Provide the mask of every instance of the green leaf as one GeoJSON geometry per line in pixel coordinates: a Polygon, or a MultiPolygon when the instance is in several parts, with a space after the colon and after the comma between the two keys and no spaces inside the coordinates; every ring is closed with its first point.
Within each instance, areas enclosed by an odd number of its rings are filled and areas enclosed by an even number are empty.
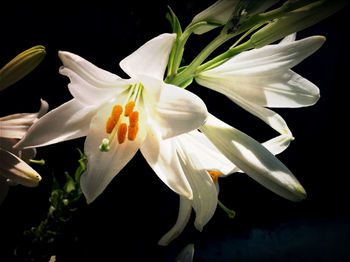
{"type": "Polygon", "coordinates": [[[166,18],[170,23],[172,28],[172,32],[177,34],[178,39],[181,36],[182,32],[181,25],[177,17],[173,11],[170,7],[169,5],[168,7],[169,11],[170,12],[166,14],[166,18]]]}
{"type": "Polygon", "coordinates": [[[75,183],[73,179],[69,174],[68,172],[65,172],[66,178],[66,184],[65,182],[64,188],[63,188],[66,193],[70,193],[71,191],[75,190],[75,183]]]}
{"type": "Polygon", "coordinates": [[[86,157],[81,151],[78,147],[77,149],[80,155],[80,159],[78,161],[80,165],[80,166],[76,169],[74,177],[75,179],[75,181],[78,185],[80,182],[80,177],[82,173],[86,170],[86,166],[85,161],[86,161],[86,157]]]}

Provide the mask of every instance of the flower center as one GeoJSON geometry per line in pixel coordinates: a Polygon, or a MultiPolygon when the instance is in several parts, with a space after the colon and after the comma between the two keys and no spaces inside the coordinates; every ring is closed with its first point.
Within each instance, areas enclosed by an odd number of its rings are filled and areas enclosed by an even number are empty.
{"type": "Polygon", "coordinates": [[[108,138],[104,138],[99,148],[103,152],[108,152],[110,149],[110,144],[116,135],[119,144],[125,143],[126,138],[130,141],[134,141],[137,136],[139,128],[139,113],[136,109],[138,108],[138,104],[143,88],[143,86],[140,82],[131,86],[127,98],[124,103],[124,110],[122,105],[115,105],[112,110],[111,114],[106,123],[105,129],[107,134],[110,134],[108,138]]]}
{"type": "Polygon", "coordinates": [[[212,179],[215,185],[217,183],[218,179],[219,176],[224,175],[220,172],[216,171],[210,171],[208,172],[212,179]]]}

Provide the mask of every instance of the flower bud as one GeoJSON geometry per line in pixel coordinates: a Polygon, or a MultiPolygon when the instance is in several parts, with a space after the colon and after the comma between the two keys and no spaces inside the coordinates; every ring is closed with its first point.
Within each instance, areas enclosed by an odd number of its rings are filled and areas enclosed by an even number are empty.
{"type": "Polygon", "coordinates": [[[19,54],[3,67],[0,70],[0,91],[6,88],[19,80],[25,76],[32,71],[35,67],[39,65],[44,58],[46,54],[45,49],[43,46],[38,45],[31,48],[19,54]]]}
{"type": "Polygon", "coordinates": [[[257,32],[252,35],[250,40],[254,48],[259,48],[269,44],[282,38],[292,33],[297,32],[317,23],[338,11],[347,4],[345,0],[335,1],[324,0],[320,0],[312,3],[300,8],[287,13],[283,16],[277,19],[261,29],[257,32]]]}
{"type": "Polygon", "coordinates": [[[259,0],[219,0],[209,7],[194,17],[191,23],[192,25],[204,21],[208,23],[200,27],[193,32],[197,34],[202,34],[207,32],[219,26],[225,25],[231,20],[238,20],[234,22],[240,25],[242,18],[244,20],[253,15],[264,11],[268,8],[275,4],[278,0],[263,1],[259,0]]]}

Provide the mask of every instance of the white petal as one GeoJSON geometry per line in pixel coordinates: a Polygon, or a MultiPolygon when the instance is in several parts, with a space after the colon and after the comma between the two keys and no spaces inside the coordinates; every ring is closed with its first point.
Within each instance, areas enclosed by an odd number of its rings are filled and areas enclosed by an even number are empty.
{"type": "Polygon", "coordinates": [[[24,186],[33,187],[37,186],[41,178],[39,174],[25,162],[13,154],[0,148],[0,172],[1,176],[7,178],[16,183],[24,185],[24,186]]]}
{"type": "Polygon", "coordinates": [[[252,103],[269,107],[297,107],[313,105],[319,99],[319,91],[317,87],[309,81],[303,78],[289,69],[297,64],[317,50],[324,43],[324,37],[314,36],[302,40],[291,42],[286,41],[276,45],[271,45],[241,53],[216,68],[203,72],[195,80],[200,84],[224,94],[230,97],[237,95],[252,103]]]}
{"type": "Polygon", "coordinates": [[[69,77],[71,82],[68,85],[69,90],[73,97],[77,99],[80,102],[87,105],[100,104],[104,101],[109,99],[121,93],[126,90],[129,86],[129,81],[121,79],[115,81],[113,88],[101,88],[86,81],[90,79],[87,79],[82,77],[78,74],[72,70],[66,67],[61,67],[59,71],[62,75],[69,77]]]}
{"type": "Polygon", "coordinates": [[[23,137],[32,124],[39,118],[46,113],[48,109],[48,105],[47,102],[41,99],[41,105],[40,109],[38,113],[24,113],[14,114],[0,118],[0,136],[2,137],[11,138],[15,138],[19,139],[23,137]]]}
{"type": "Polygon", "coordinates": [[[250,102],[261,106],[272,107],[285,107],[292,108],[308,106],[315,104],[318,100],[320,96],[318,87],[311,82],[297,74],[291,70],[276,71],[270,74],[262,75],[238,75],[231,74],[206,76],[204,74],[195,79],[199,84],[208,87],[229,97],[236,96],[238,95],[250,102]]]}
{"type": "Polygon", "coordinates": [[[23,149],[13,148],[13,147],[18,141],[18,139],[8,138],[0,137],[0,148],[4,150],[8,151],[14,154],[23,160],[27,162],[31,159],[35,159],[34,158],[36,154],[36,149],[34,148],[23,149]]]}
{"type": "Polygon", "coordinates": [[[91,119],[96,112],[96,107],[83,105],[74,99],[73,99],[46,114],[38,121],[32,125],[28,132],[23,138],[15,147],[21,148],[30,147],[35,147],[44,146],[68,140],[84,136],[86,136],[88,132],[91,119]]]}
{"type": "Polygon", "coordinates": [[[196,217],[194,223],[196,228],[200,231],[202,231],[204,226],[206,225],[214,214],[216,209],[218,200],[216,187],[207,171],[203,170],[199,168],[200,163],[195,155],[190,155],[185,149],[184,145],[181,145],[181,148],[178,147],[178,154],[179,160],[186,176],[189,182],[193,192],[193,201],[192,206],[196,213],[196,217]]]}
{"type": "Polygon", "coordinates": [[[93,86],[101,88],[112,88],[119,84],[122,79],[116,75],[97,67],[88,61],[81,57],[72,53],[63,51],[59,51],[58,55],[65,67],[76,73],[79,77],[83,79],[88,83],[93,86]]]}
{"type": "Polygon", "coordinates": [[[164,140],[160,138],[160,134],[150,125],[147,132],[147,136],[144,142],[141,147],[141,152],[145,158],[148,163],[161,180],[171,189],[175,192],[189,199],[192,199],[192,191],[190,186],[183,172],[180,164],[178,161],[176,153],[175,141],[171,139],[164,140]]]}
{"type": "Polygon", "coordinates": [[[179,200],[180,198],[178,217],[174,226],[159,240],[158,244],[164,246],[168,245],[170,242],[180,235],[187,224],[189,220],[192,208],[192,201],[180,195],[179,200]]]}
{"type": "Polygon", "coordinates": [[[207,71],[204,73],[217,74],[230,73],[234,72],[240,75],[265,75],[275,71],[280,71],[289,69],[296,65],[319,49],[325,41],[324,36],[312,36],[301,40],[290,42],[284,42],[274,45],[268,45],[264,47],[243,52],[238,55],[233,57],[223,64],[213,69],[207,71]]]}
{"type": "Polygon", "coordinates": [[[87,171],[81,176],[81,188],[89,204],[100,195],[110,182],[132,158],[138,150],[146,135],[146,121],[144,113],[140,110],[139,127],[139,131],[135,140],[133,141],[125,140],[123,144],[119,144],[116,136],[111,143],[109,152],[102,152],[98,149],[103,139],[109,136],[105,130],[106,123],[112,111],[114,104],[109,103],[101,107],[91,121],[90,129],[85,142],[84,151],[88,161],[87,164],[87,171]]]}
{"type": "Polygon", "coordinates": [[[216,171],[221,172],[224,176],[238,171],[239,169],[218,150],[210,141],[205,135],[197,131],[193,131],[176,137],[176,139],[179,139],[184,146],[186,151],[191,155],[195,155],[199,163],[199,168],[208,171],[216,171]]]}
{"type": "Polygon", "coordinates": [[[211,116],[201,130],[215,145],[223,154],[248,175],[267,188],[277,194],[287,199],[294,201],[300,201],[306,197],[305,191],[301,185],[288,168],[274,156],[263,146],[252,138],[212,116],[211,116]]]}
{"type": "Polygon", "coordinates": [[[180,253],[177,257],[175,261],[176,262],[191,262],[193,261],[194,249],[194,244],[188,244],[180,253]]]}
{"type": "Polygon", "coordinates": [[[233,95],[229,97],[229,98],[244,109],[259,118],[266,123],[272,128],[274,129],[281,134],[286,135],[293,136],[287,124],[281,116],[275,112],[271,110],[250,102],[237,95],[233,95]]]}
{"type": "Polygon", "coordinates": [[[162,131],[162,136],[164,139],[182,134],[198,128],[205,122],[208,113],[204,102],[196,95],[184,89],[171,85],[165,84],[162,90],[158,103],[154,106],[153,117],[157,122],[162,131]]]}
{"type": "Polygon", "coordinates": [[[176,34],[162,34],[147,42],[142,46],[130,55],[124,59],[120,62],[120,66],[129,76],[133,77],[137,74],[142,74],[154,77],[158,79],[163,79],[164,74],[168,61],[170,52],[173,44],[176,38],[176,34]]]}
{"type": "Polygon", "coordinates": [[[289,146],[291,140],[295,139],[294,138],[288,135],[280,135],[261,144],[267,149],[274,155],[280,154],[282,152],[289,146]]]}
{"type": "Polygon", "coordinates": [[[296,40],[296,33],[293,33],[289,35],[284,38],[280,41],[280,44],[284,44],[288,43],[293,42],[296,40]]]}

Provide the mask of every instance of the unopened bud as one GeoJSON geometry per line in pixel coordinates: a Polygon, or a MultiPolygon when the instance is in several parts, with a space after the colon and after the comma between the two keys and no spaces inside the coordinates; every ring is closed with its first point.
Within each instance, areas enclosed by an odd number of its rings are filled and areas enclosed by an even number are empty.
{"type": "Polygon", "coordinates": [[[252,35],[250,40],[254,48],[259,48],[281,39],[286,36],[304,29],[317,23],[338,11],[346,5],[346,1],[342,0],[337,1],[321,0],[322,1],[317,1],[300,8],[287,13],[282,17],[277,19],[264,27],[257,32],[252,35]]]}
{"type": "Polygon", "coordinates": [[[3,67],[0,70],[0,91],[6,88],[21,79],[29,73],[36,67],[39,65],[44,58],[46,54],[45,47],[39,45],[31,48],[19,54],[3,67]]]}

